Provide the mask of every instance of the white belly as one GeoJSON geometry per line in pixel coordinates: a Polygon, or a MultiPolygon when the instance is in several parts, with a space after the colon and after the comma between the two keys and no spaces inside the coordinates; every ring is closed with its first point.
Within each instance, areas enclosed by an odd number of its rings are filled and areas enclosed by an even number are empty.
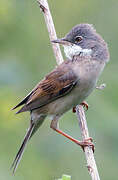
{"type": "Polygon", "coordinates": [[[85,100],[86,96],[87,98],[90,93],[91,93],[95,86],[95,83],[89,84],[91,83],[86,83],[88,84],[78,84],[69,94],[54,101],[50,103],[50,105],[49,112],[47,113],[52,114],[62,114],[69,110],[73,107],[79,104],[84,100],[85,100]]]}
{"type": "Polygon", "coordinates": [[[60,115],[71,109],[73,107],[81,103],[82,103],[82,101],[86,99],[93,90],[95,88],[97,80],[98,80],[99,76],[101,73],[104,67],[104,64],[95,63],[97,64],[96,67],[94,65],[94,69],[92,66],[90,67],[87,66],[87,69],[82,67],[82,71],[76,72],[79,73],[78,76],[79,77],[77,85],[73,88],[71,92],[65,96],[62,97],[52,102],[48,105],[48,114],[53,114],[60,115]],[[93,70],[89,71],[91,67],[91,69],[93,70]]]}

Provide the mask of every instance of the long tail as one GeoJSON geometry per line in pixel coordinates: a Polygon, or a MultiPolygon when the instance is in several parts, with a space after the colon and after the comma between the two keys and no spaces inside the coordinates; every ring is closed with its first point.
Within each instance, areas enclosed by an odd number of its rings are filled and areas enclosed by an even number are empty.
{"type": "Polygon", "coordinates": [[[17,154],[16,155],[16,156],[11,166],[11,169],[13,169],[13,175],[15,173],[18,166],[18,164],[19,164],[25,149],[28,141],[30,138],[35,125],[36,124],[32,123],[31,124],[24,138],[23,143],[22,143],[20,148],[17,154]]]}

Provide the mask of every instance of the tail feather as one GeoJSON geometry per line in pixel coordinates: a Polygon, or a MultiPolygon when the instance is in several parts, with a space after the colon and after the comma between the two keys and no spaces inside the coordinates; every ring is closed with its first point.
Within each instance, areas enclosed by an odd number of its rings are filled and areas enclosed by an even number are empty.
{"type": "Polygon", "coordinates": [[[17,154],[16,155],[16,156],[11,166],[11,169],[13,169],[13,175],[15,173],[17,168],[19,164],[25,149],[28,141],[30,138],[35,125],[34,123],[31,123],[30,127],[27,132],[24,138],[23,143],[22,143],[20,148],[17,154]]]}

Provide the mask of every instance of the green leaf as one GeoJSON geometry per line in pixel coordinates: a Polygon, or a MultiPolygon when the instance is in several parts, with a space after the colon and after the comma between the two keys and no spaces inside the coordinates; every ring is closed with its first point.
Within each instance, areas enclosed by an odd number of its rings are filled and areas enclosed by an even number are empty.
{"type": "Polygon", "coordinates": [[[62,180],[71,180],[71,176],[67,175],[63,175],[62,178],[62,180]]]}
{"type": "Polygon", "coordinates": [[[58,179],[59,180],[71,180],[71,176],[67,175],[63,175],[62,178],[58,179]]]}

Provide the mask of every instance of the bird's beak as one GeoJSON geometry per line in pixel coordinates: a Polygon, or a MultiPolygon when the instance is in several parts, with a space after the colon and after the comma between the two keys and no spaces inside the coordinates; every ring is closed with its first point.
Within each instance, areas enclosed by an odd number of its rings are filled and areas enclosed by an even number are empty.
{"type": "Polygon", "coordinates": [[[68,45],[72,44],[65,39],[66,38],[63,38],[54,40],[50,41],[53,43],[57,43],[63,45],[68,45]]]}

